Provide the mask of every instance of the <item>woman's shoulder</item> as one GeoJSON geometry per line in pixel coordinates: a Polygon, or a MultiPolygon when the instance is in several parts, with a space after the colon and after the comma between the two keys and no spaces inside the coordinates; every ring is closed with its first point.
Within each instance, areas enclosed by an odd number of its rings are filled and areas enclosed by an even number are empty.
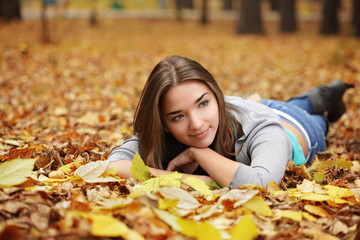
{"type": "Polygon", "coordinates": [[[270,108],[267,106],[263,104],[258,102],[245,99],[245,98],[233,96],[225,96],[225,102],[230,105],[231,105],[231,111],[234,115],[236,118],[236,115],[242,114],[246,116],[253,117],[260,117],[262,118],[267,116],[271,118],[273,117],[278,118],[276,113],[270,108]]]}
{"type": "Polygon", "coordinates": [[[245,134],[251,132],[254,128],[259,127],[264,127],[267,125],[281,125],[280,119],[276,113],[269,107],[257,102],[244,99],[244,98],[233,96],[225,96],[225,101],[230,107],[230,111],[242,126],[245,134]]]}
{"type": "Polygon", "coordinates": [[[134,136],[126,140],[119,146],[112,150],[108,158],[108,160],[112,161],[123,160],[132,160],[135,155],[137,151],[139,151],[138,141],[138,137],[139,136],[135,135],[134,136]]]}

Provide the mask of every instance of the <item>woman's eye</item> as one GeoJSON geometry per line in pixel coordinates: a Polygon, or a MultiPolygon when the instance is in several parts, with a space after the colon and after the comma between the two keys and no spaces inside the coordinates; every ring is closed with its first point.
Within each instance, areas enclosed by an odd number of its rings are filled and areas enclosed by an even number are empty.
{"type": "Polygon", "coordinates": [[[184,116],[182,115],[178,115],[174,117],[173,116],[172,121],[178,121],[184,116]]]}
{"type": "Polygon", "coordinates": [[[207,100],[204,101],[199,104],[199,107],[204,107],[208,105],[209,101],[207,100]]]}

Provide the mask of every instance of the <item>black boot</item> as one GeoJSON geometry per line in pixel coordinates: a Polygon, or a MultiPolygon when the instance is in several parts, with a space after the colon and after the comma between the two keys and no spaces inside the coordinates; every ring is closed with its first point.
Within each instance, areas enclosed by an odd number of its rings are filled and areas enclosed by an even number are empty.
{"type": "Polygon", "coordinates": [[[320,86],[312,89],[294,98],[308,97],[309,100],[312,106],[312,114],[322,114],[327,113],[327,117],[330,122],[334,122],[338,120],[346,110],[345,104],[342,99],[345,92],[348,88],[353,88],[355,84],[349,84],[345,83],[341,80],[335,80],[329,84],[320,86]]]}

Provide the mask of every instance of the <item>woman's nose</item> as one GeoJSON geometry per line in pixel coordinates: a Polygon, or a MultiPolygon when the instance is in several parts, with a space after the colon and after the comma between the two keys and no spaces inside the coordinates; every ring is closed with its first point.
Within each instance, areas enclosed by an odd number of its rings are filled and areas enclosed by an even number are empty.
{"type": "Polygon", "coordinates": [[[191,116],[190,125],[190,129],[195,130],[200,129],[203,123],[202,119],[196,114],[194,114],[191,116]]]}

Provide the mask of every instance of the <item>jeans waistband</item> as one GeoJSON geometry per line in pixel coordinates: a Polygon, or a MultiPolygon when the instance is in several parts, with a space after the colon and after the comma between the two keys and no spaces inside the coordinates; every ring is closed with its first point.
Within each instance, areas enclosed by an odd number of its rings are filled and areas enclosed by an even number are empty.
{"type": "Polygon", "coordinates": [[[306,131],[303,127],[298,121],[288,114],[276,109],[271,109],[282,118],[286,119],[289,122],[299,130],[305,139],[307,146],[308,150],[306,158],[308,161],[309,155],[309,150],[311,147],[311,143],[310,138],[306,131]]]}

